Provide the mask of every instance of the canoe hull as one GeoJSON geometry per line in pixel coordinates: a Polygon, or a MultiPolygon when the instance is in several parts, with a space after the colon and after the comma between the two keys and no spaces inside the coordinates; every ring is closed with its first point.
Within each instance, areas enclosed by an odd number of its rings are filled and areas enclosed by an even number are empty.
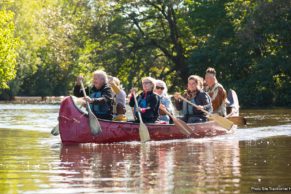
{"type": "MultiPolygon", "coordinates": [[[[60,133],[61,139],[63,143],[112,143],[117,142],[140,141],[139,132],[139,124],[130,122],[116,122],[103,120],[99,120],[103,132],[95,136],[91,134],[88,118],[88,115],[76,107],[72,97],[67,97],[62,101],[59,113],[59,121],[60,133]]],[[[182,133],[173,125],[167,125],[147,124],[151,140],[156,141],[177,139],[194,138],[211,137],[219,135],[223,135],[234,131],[235,127],[228,131],[221,127],[213,121],[203,123],[189,124],[191,131],[191,135],[187,136],[182,133]]]]}

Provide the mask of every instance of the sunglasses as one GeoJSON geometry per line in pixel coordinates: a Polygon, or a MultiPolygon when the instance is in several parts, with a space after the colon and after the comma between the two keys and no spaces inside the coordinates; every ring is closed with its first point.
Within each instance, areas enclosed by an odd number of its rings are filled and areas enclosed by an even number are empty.
{"type": "Polygon", "coordinates": [[[164,90],[164,87],[162,87],[156,86],[156,89],[159,89],[164,90]]]}

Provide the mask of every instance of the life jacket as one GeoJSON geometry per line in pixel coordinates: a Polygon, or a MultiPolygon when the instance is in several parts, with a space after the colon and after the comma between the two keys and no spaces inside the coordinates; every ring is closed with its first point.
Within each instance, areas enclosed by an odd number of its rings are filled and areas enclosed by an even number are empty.
{"type": "MultiPolygon", "coordinates": [[[[137,99],[137,101],[139,108],[147,108],[147,104],[146,97],[143,98],[142,95],[139,95],[137,99]]],[[[134,107],[134,111],[137,115],[136,106],[136,104],[134,107]]]]}
{"type": "Polygon", "coordinates": [[[140,108],[147,108],[147,104],[146,97],[142,98],[142,96],[140,95],[137,101],[138,101],[138,104],[140,108]]]}
{"type": "MultiPolygon", "coordinates": [[[[220,87],[224,90],[223,86],[221,84],[217,82],[213,87],[212,89],[208,88],[206,91],[209,95],[211,99],[211,102],[217,97],[218,93],[218,88],[220,87]]],[[[217,109],[218,110],[213,111],[213,113],[216,113],[222,116],[225,116],[226,114],[226,104],[224,99],[221,104],[217,109]]]]}
{"type": "MultiPolygon", "coordinates": [[[[159,110],[160,100],[158,96],[154,93],[152,91],[145,94],[146,93],[141,93],[137,98],[137,102],[139,107],[148,109],[149,107],[149,110],[145,110],[147,111],[141,113],[142,118],[144,121],[145,122],[155,122],[159,116],[159,110]]],[[[136,107],[134,104],[135,112],[135,113],[137,117],[136,107]]],[[[131,99],[131,102],[129,103],[133,104],[131,99]]]]}
{"type": "MultiPolygon", "coordinates": [[[[108,104],[107,103],[101,104],[96,104],[92,103],[91,105],[90,103],[90,107],[93,112],[97,115],[103,115],[110,114],[110,108],[108,104]]],[[[98,98],[102,96],[102,92],[100,91],[93,91],[90,95],[89,94],[90,98],[98,98]]]]}

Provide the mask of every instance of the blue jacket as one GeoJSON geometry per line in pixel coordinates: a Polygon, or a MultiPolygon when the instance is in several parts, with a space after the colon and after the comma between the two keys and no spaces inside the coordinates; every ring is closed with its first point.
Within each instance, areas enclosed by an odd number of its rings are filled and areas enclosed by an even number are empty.
{"type": "MultiPolygon", "coordinates": [[[[159,112],[160,100],[159,96],[151,91],[152,92],[147,92],[146,94],[143,92],[137,96],[137,101],[140,108],[149,108],[143,113],[141,113],[142,118],[145,123],[153,123],[157,120],[159,116],[159,112]]],[[[130,100],[129,104],[131,107],[135,107],[135,102],[133,97],[131,97],[130,100]]],[[[136,114],[137,118],[139,117],[136,114]]]]}
{"type": "MultiPolygon", "coordinates": [[[[181,101],[175,101],[175,103],[177,110],[182,110],[184,116],[189,116],[189,117],[193,116],[203,118],[201,119],[206,119],[207,114],[198,109],[191,105],[185,102],[181,101]]],[[[188,99],[188,100],[197,105],[199,105],[203,106],[203,109],[210,113],[211,113],[213,109],[212,108],[211,100],[209,96],[206,92],[202,91],[197,91],[197,92],[194,98],[188,99]]]]}
{"type": "MultiPolygon", "coordinates": [[[[106,84],[102,87],[103,88],[98,89],[94,87],[94,86],[90,88],[86,88],[86,93],[93,101],[94,102],[90,104],[90,106],[92,110],[97,117],[98,118],[104,119],[111,120],[113,115],[112,111],[113,109],[113,96],[111,88],[106,84]]],[[[74,95],[78,97],[83,97],[83,93],[80,85],[76,85],[74,88],[74,95]]]]}

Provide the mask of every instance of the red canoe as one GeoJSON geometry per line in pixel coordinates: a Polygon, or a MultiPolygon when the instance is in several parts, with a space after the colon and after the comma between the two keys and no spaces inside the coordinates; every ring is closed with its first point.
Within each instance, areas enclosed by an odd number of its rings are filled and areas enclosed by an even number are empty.
{"type": "MultiPolygon", "coordinates": [[[[139,134],[139,124],[131,122],[118,122],[103,120],[99,119],[100,124],[103,132],[95,136],[91,134],[88,119],[88,115],[78,107],[74,100],[77,98],[71,97],[66,97],[62,102],[60,107],[59,116],[59,121],[60,133],[61,139],[63,143],[108,143],[119,142],[136,141],[140,141],[139,134]]],[[[210,122],[190,124],[189,125],[192,129],[190,137],[185,135],[178,129],[172,124],[167,125],[163,124],[147,124],[151,140],[157,141],[162,140],[182,139],[189,138],[195,138],[210,137],[219,135],[223,135],[228,133],[232,133],[234,129],[228,131],[221,127],[213,121],[208,121],[210,122]]]]}

